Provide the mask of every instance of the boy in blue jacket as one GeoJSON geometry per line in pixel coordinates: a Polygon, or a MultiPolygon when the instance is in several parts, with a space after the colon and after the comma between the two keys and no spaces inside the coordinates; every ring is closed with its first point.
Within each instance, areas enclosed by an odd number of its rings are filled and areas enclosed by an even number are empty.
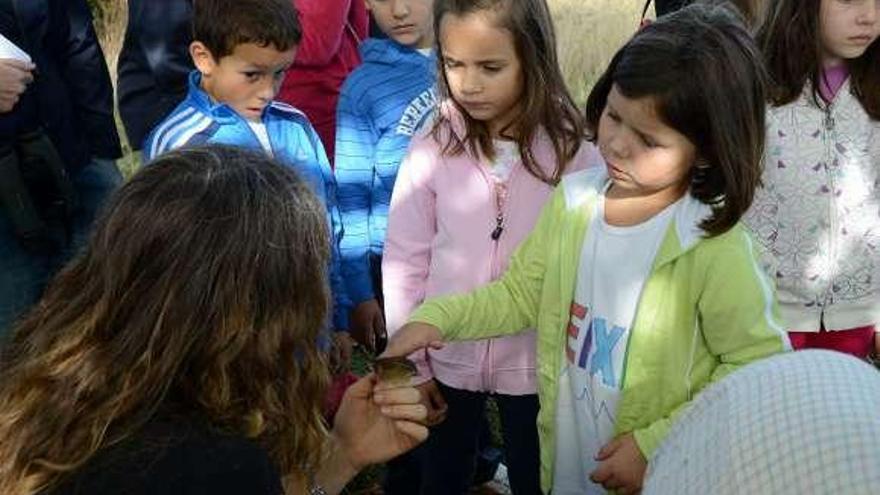
{"type": "Polygon", "coordinates": [[[190,74],[187,97],[150,133],[143,146],[144,160],[148,161],[168,150],[198,144],[219,143],[261,150],[298,171],[326,206],[333,239],[330,278],[334,301],[333,324],[337,331],[347,331],[350,302],[340,275],[338,245],[342,232],[336,201],[335,182],[323,147],[316,133],[304,114],[293,107],[273,100],[286,71],[292,63],[302,35],[295,8],[290,0],[200,0],[194,4],[193,39],[189,52],[197,69],[190,74]]]}
{"type": "Polygon", "coordinates": [[[352,332],[356,339],[372,348],[384,337],[384,321],[381,308],[381,259],[387,223],[388,208],[399,165],[403,158],[413,135],[431,115],[435,105],[436,59],[432,51],[433,39],[433,0],[403,0],[392,2],[381,0],[366,0],[377,25],[388,38],[370,39],[361,44],[362,64],[349,75],[342,87],[337,112],[335,167],[339,188],[339,206],[346,235],[341,242],[340,248],[343,259],[343,272],[354,308],[351,318],[352,332]]]}

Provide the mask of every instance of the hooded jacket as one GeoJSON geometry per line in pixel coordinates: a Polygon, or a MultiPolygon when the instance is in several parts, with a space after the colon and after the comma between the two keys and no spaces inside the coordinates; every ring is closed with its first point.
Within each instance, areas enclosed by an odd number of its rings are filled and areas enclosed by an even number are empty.
{"type": "Polygon", "coordinates": [[[759,189],[745,220],[759,243],[766,272],[775,279],[783,319],[789,331],[843,330],[880,323],[880,165],[880,121],[872,120],[853,93],[850,83],[846,81],[830,104],[821,109],[813,99],[811,85],[807,84],[801,96],[790,104],[768,109],[767,128],[767,144],[764,157],[763,188],[759,189]]]}
{"type": "Polygon", "coordinates": [[[346,235],[341,242],[341,251],[344,261],[344,272],[354,305],[375,297],[368,262],[368,254],[382,255],[387,225],[388,209],[399,166],[413,137],[433,112],[436,105],[436,59],[387,39],[369,39],[360,47],[364,63],[350,75],[343,86],[337,113],[336,175],[339,186],[338,200],[346,235]]]}
{"type": "MultiPolygon", "coordinates": [[[[749,235],[739,223],[725,233],[707,239],[698,225],[709,212],[707,207],[688,195],[670,223],[641,294],[630,333],[615,424],[615,435],[632,432],[643,455],[649,460],[677,417],[688,405],[693,396],[711,382],[752,361],[790,349],[787,335],[779,324],[772,285],[761,269],[749,235]]],[[[471,340],[507,335],[537,326],[537,367],[540,407],[538,421],[541,455],[541,484],[545,494],[551,489],[557,434],[555,424],[559,377],[567,339],[566,329],[574,315],[570,309],[574,297],[583,242],[607,178],[605,167],[597,167],[565,177],[544,209],[535,228],[514,255],[507,271],[498,281],[467,294],[429,300],[414,313],[410,320],[429,323],[441,329],[444,340],[471,340]]]]}
{"type": "MultiPolygon", "coordinates": [[[[414,138],[410,151],[402,165],[392,200],[385,254],[382,262],[385,303],[388,330],[391,335],[404,324],[412,311],[426,298],[466,292],[495,280],[503,274],[514,251],[533,229],[542,207],[552,195],[553,187],[532,176],[520,162],[515,164],[507,181],[507,194],[499,213],[490,163],[481,157],[476,159],[471,153],[443,154],[443,139],[439,143],[427,131],[414,138]],[[500,212],[504,220],[500,237],[492,237],[500,212]]],[[[475,342],[450,343],[440,350],[421,351],[412,356],[418,367],[422,380],[434,377],[448,386],[471,391],[488,391],[511,395],[535,394],[536,388],[535,361],[535,331],[475,342]]],[[[551,177],[556,165],[556,153],[545,131],[539,129],[531,147],[532,154],[543,171],[551,177]]],[[[595,146],[583,141],[577,154],[568,164],[566,172],[582,170],[599,159],[595,146]]],[[[450,116],[443,131],[455,133],[462,140],[465,134],[464,120],[450,105],[443,105],[442,111],[450,116]]],[[[525,327],[508,328],[510,334],[525,327]]]]}
{"type": "MultiPolygon", "coordinates": [[[[264,110],[262,120],[268,134],[274,157],[282,163],[292,167],[306,181],[327,209],[328,221],[333,240],[330,279],[334,302],[333,321],[336,330],[348,330],[348,316],[351,305],[340,274],[339,240],[342,236],[342,229],[336,202],[336,184],[320,140],[304,114],[295,108],[281,102],[272,102],[264,110]]],[[[186,99],[151,132],[144,144],[143,150],[145,163],[169,150],[185,146],[214,143],[232,145],[259,151],[264,151],[260,141],[245,119],[226,104],[212,102],[211,97],[200,88],[201,74],[197,71],[192,71],[189,81],[189,92],[186,99]]]]}

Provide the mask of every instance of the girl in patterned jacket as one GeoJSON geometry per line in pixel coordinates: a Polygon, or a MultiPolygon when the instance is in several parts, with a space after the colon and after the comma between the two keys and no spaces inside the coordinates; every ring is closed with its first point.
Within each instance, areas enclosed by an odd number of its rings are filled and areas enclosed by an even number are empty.
{"type": "Polygon", "coordinates": [[[780,0],[772,2],[758,30],[758,39],[775,84],[769,103],[763,185],[746,219],[761,247],[766,271],[776,281],[781,311],[795,348],[829,348],[865,358],[880,347],[875,335],[880,317],[880,155],[880,8],[879,0],[780,0]]]}

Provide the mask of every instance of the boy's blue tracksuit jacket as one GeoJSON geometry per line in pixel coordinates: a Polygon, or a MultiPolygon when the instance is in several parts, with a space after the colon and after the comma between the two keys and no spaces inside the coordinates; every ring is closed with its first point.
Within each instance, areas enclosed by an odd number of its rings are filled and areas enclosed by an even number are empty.
{"type": "Polygon", "coordinates": [[[387,225],[388,208],[399,165],[406,154],[412,136],[429,121],[436,104],[436,59],[434,55],[426,55],[388,39],[369,39],[361,44],[362,64],[349,75],[342,88],[337,113],[336,154],[335,158],[336,174],[339,186],[338,200],[345,231],[340,248],[344,260],[343,269],[350,297],[355,305],[375,297],[370,275],[369,254],[381,256],[387,225]]]}
{"type": "MultiPolygon", "coordinates": [[[[264,110],[262,121],[266,126],[274,157],[282,163],[292,166],[311,186],[313,191],[326,207],[329,224],[333,235],[330,279],[334,302],[333,319],[334,328],[338,330],[348,330],[348,316],[351,305],[341,274],[339,248],[339,241],[342,237],[342,225],[336,201],[336,184],[323,147],[316,133],[304,114],[293,107],[279,102],[273,102],[264,110]]],[[[148,135],[143,147],[145,163],[166,151],[185,146],[214,143],[232,145],[262,151],[262,147],[256,135],[246,121],[227,105],[215,102],[200,88],[201,74],[194,70],[190,75],[187,97],[148,135]]]]}

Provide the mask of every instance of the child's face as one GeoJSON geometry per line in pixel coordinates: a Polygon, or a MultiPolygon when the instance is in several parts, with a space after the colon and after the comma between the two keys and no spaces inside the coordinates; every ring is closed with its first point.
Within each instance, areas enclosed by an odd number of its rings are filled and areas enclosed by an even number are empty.
{"type": "Polygon", "coordinates": [[[676,198],[687,191],[689,172],[696,159],[696,149],[689,139],[660,120],[653,99],[649,97],[634,99],[628,98],[621,94],[615,84],[610,91],[605,108],[599,121],[598,144],[614,186],[634,196],[656,196],[668,194],[676,198]]]}
{"type": "Polygon", "coordinates": [[[247,120],[256,122],[260,121],[264,108],[272,101],[278,90],[286,72],[293,62],[296,51],[295,47],[285,51],[279,51],[273,46],[262,46],[252,43],[245,43],[236,46],[232,53],[217,61],[202,43],[194,42],[191,47],[191,54],[195,64],[202,75],[202,87],[215,101],[226,104],[247,120]]]}
{"type": "Polygon", "coordinates": [[[433,0],[366,0],[367,8],[371,11],[378,26],[388,37],[400,44],[415,49],[431,47],[434,41],[433,26],[433,0]]]}
{"type": "Polygon", "coordinates": [[[452,97],[472,119],[485,122],[493,136],[497,137],[500,131],[517,116],[520,110],[520,102],[524,89],[524,78],[520,61],[516,51],[513,36],[509,31],[495,26],[493,13],[480,12],[461,16],[447,14],[442,20],[439,33],[444,71],[452,97]]]}
{"type": "Polygon", "coordinates": [[[823,65],[827,67],[840,64],[843,60],[859,58],[866,50],[880,35],[880,0],[821,0],[820,13],[820,33],[823,56],[823,65]]]}

